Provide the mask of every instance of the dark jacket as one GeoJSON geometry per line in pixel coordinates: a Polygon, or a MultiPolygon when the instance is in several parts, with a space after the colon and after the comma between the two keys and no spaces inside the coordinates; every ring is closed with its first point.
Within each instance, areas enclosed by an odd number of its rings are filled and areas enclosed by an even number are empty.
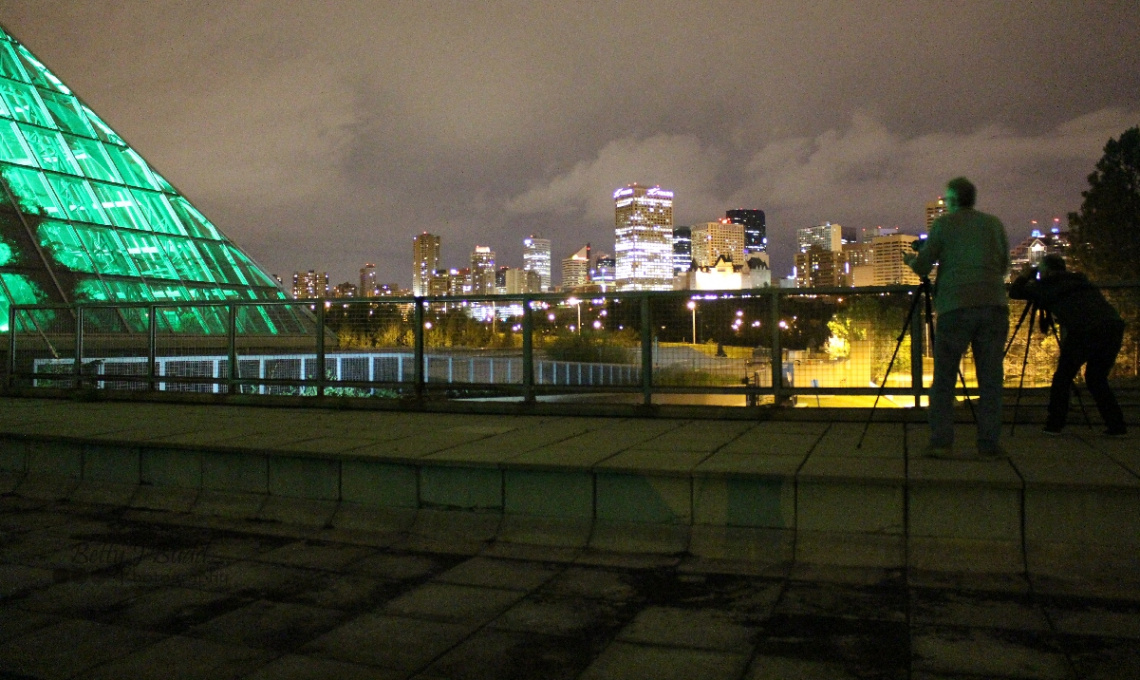
{"type": "Polygon", "coordinates": [[[1012,283],[1009,293],[1011,298],[1026,300],[1049,312],[1065,330],[1091,329],[1106,323],[1122,323],[1119,313],[1104,297],[1098,288],[1092,284],[1084,274],[1077,272],[1063,272],[1047,277],[1036,279],[1036,269],[1020,274],[1012,283]]]}

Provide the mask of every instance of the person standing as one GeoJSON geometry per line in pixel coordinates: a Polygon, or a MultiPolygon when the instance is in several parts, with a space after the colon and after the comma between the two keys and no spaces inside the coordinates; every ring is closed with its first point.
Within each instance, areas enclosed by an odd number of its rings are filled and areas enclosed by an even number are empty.
{"type": "Polygon", "coordinates": [[[1028,301],[1051,315],[1060,325],[1060,354],[1051,385],[1045,434],[1060,435],[1066,423],[1073,380],[1085,364],[1085,381],[1106,427],[1104,434],[1111,436],[1125,436],[1127,432],[1122,411],[1108,382],[1108,377],[1121,348],[1125,324],[1117,311],[1083,273],[1067,271],[1064,259],[1060,255],[1048,254],[1037,266],[1024,269],[1011,285],[1010,297],[1028,301]]]}
{"type": "Polygon", "coordinates": [[[939,458],[969,458],[974,456],[954,454],[954,395],[961,359],[967,347],[972,346],[978,382],[979,402],[977,410],[977,454],[982,459],[1001,459],[1006,455],[1000,444],[1004,345],[1009,328],[1008,297],[1004,281],[1010,265],[1008,240],[1002,223],[997,217],[974,209],[977,189],[967,178],[959,177],[948,181],[944,198],[947,212],[933,222],[924,246],[914,253],[904,255],[904,262],[921,277],[926,277],[938,264],[937,281],[932,295],[936,316],[934,347],[934,375],[930,393],[929,419],[931,434],[927,455],[939,458]]]}

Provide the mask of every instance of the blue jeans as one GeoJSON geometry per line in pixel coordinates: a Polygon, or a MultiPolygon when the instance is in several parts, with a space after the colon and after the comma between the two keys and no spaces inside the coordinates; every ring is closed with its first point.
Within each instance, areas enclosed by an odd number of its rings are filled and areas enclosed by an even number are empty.
{"type": "Polygon", "coordinates": [[[979,451],[988,452],[998,450],[1000,437],[1003,382],[1003,352],[1009,325],[1008,307],[990,305],[956,309],[938,316],[934,344],[934,375],[930,393],[929,421],[932,447],[952,447],[954,439],[953,411],[955,390],[962,356],[968,346],[972,346],[978,381],[979,404],[975,412],[977,420],[977,444],[979,451]]]}

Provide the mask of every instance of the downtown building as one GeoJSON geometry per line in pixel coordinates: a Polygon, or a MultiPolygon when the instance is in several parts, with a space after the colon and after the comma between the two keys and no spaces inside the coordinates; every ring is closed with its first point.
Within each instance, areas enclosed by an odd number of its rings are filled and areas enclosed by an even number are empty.
{"type": "Polygon", "coordinates": [[[645,187],[635,183],[614,191],[615,213],[615,240],[616,286],[618,291],[669,290],[673,289],[673,193],[658,186],[645,187]]]}
{"type": "Polygon", "coordinates": [[[561,260],[561,290],[567,292],[582,288],[590,284],[591,256],[591,246],[587,244],[570,256],[561,260]]]}
{"type": "Polygon", "coordinates": [[[318,272],[314,270],[308,270],[304,272],[295,272],[293,276],[292,295],[294,299],[308,299],[323,298],[329,296],[329,278],[327,272],[318,272]]]}
{"type": "Polygon", "coordinates": [[[743,264],[745,260],[745,231],[743,225],[730,222],[726,218],[718,221],[696,224],[691,227],[691,243],[692,261],[699,267],[713,267],[721,257],[738,264],[743,264]]]}
{"type": "Polygon", "coordinates": [[[413,295],[419,297],[429,295],[431,279],[440,267],[440,253],[441,243],[440,236],[424,232],[413,238],[413,266],[412,287],[413,295]]]}
{"type": "Polygon", "coordinates": [[[474,295],[492,295],[497,293],[497,278],[498,274],[495,263],[495,252],[490,247],[477,245],[470,256],[470,278],[471,282],[470,293],[474,295]]]}
{"type": "Polygon", "coordinates": [[[744,229],[744,254],[746,258],[767,252],[766,221],[764,210],[755,209],[734,209],[725,211],[725,219],[734,224],[742,225],[744,229]]]}
{"type": "Polygon", "coordinates": [[[549,292],[552,288],[552,263],[551,258],[552,248],[550,240],[532,235],[523,240],[523,270],[536,273],[540,281],[538,290],[529,290],[526,292],[549,292]]]}

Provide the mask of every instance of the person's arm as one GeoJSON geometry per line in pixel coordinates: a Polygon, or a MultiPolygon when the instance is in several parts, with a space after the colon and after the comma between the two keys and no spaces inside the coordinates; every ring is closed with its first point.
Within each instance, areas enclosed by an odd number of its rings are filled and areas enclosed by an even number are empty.
{"type": "Polygon", "coordinates": [[[924,246],[916,253],[904,253],[903,260],[918,276],[925,277],[931,272],[941,253],[942,245],[941,229],[937,223],[933,225],[924,246]]]}
{"type": "Polygon", "coordinates": [[[1011,284],[1009,291],[1009,296],[1014,299],[1029,300],[1035,300],[1037,291],[1037,269],[1030,265],[1026,265],[1011,284]]]}

